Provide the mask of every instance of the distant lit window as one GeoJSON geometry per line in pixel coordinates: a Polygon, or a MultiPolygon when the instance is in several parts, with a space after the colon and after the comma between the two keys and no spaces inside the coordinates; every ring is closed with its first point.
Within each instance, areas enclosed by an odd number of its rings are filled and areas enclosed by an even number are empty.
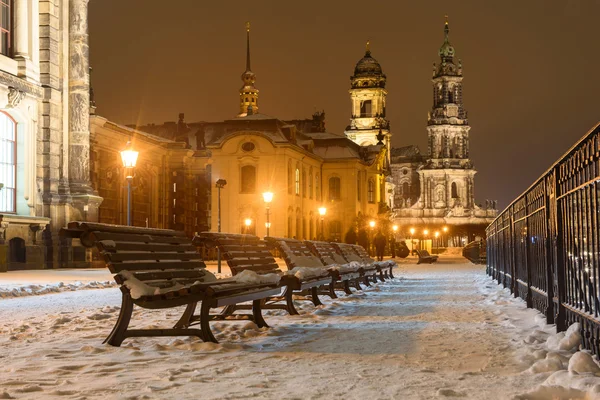
{"type": "Polygon", "coordinates": [[[306,189],[307,183],[306,176],[306,172],[303,168],[302,173],[302,197],[306,198],[307,196],[307,187],[306,189]]]}
{"type": "Polygon", "coordinates": [[[241,168],[241,193],[254,193],[256,189],[256,167],[247,165],[241,168]]]}
{"type": "Polygon", "coordinates": [[[315,196],[316,200],[321,200],[320,182],[319,178],[319,174],[317,173],[315,176],[315,196]]]}
{"type": "Polygon", "coordinates": [[[368,202],[371,203],[375,203],[375,183],[373,179],[370,179],[368,182],[368,202]]]}
{"type": "Polygon", "coordinates": [[[295,170],[295,194],[298,195],[300,194],[300,171],[298,167],[295,170]]]}
{"type": "Polygon", "coordinates": [[[12,0],[0,0],[0,53],[6,56],[12,56],[12,33],[13,29],[12,24],[12,0]]]}
{"type": "MultiPolygon", "coordinates": [[[[309,194],[309,198],[312,199],[313,197],[313,177],[312,166],[309,173],[308,186],[309,194]]],[[[312,235],[311,236],[312,238],[312,235]]]]}
{"type": "Polygon", "coordinates": [[[451,194],[453,199],[459,198],[458,193],[457,185],[454,181],[451,186],[451,194]]]}
{"type": "Polygon", "coordinates": [[[341,198],[341,181],[339,177],[331,177],[329,180],[329,200],[332,201],[339,201],[341,198]]]}
{"type": "Polygon", "coordinates": [[[0,111],[0,181],[4,186],[0,191],[0,212],[16,213],[16,127],[15,122],[6,114],[0,111]]]}

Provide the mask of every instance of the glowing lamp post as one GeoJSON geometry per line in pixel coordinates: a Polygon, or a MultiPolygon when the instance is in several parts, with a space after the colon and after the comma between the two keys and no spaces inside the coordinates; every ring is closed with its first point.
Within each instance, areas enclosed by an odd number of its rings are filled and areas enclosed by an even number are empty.
{"type": "Polygon", "coordinates": [[[133,170],[136,165],[139,153],[132,148],[132,144],[129,140],[125,146],[125,150],[120,151],[123,165],[126,170],[127,192],[127,225],[131,227],[131,194],[132,190],[133,170]]]}
{"type": "Polygon", "coordinates": [[[411,240],[410,238],[411,244],[411,256],[414,250],[414,239],[415,230],[414,228],[410,228],[411,240]]]}
{"type": "Polygon", "coordinates": [[[327,210],[326,207],[320,207],[318,210],[320,215],[321,221],[321,240],[324,240],[324,219],[327,210]]]}
{"type": "Polygon", "coordinates": [[[248,218],[247,218],[244,220],[244,224],[246,228],[246,234],[248,234],[251,226],[252,224],[252,219],[248,218]]]}
{"type": "Polygon", "coordinates": [[[434,233],[436,245],[436,253],[439,249],[439,243],[438,238],[440,233],[437,231],[434,233]]]}
{"type": "Polygon", "coordinates": [[[375,224],[376,226],[375,220],[372,220],[368,222],[371,229],[371,247],[370,245],[371,251],[371,255],[372,257],[374,253],[373,249],[374,245],[373,240],[374,242],[374,232],[375,224]]]}
{"type": "Polygon", "coordinates": [[[444,226],[442,230],[443,230],[444,233],[442,238],[442,242],[444,242],[446,247],[448,247],[448,242],[447,237],[448,227],[446,226],[444,226]]]}
{"type": "MultiPolygon", "coordinates": [[[[224,188],[227,183],[228,182],[224,179],[218,179],[216,182],[216,187],[218,190],[218,225],[217,223],[218,232],[221,232],[221,189],[224,188]]],[[[217,246],[217,272],[221,274],[221,253],[219,248],[217,246]]]]}
{"type": "Polygon", "coordinates": [[[264,192],[263,195],[263,199],[265,203],[266,207],[266,224],[265,222],[266,230],[266,236],[269,237],[270,227],[271,226],[270,221],[270,203],[272,202],[273,198],[273,193],[271,192],[264,192]]]}

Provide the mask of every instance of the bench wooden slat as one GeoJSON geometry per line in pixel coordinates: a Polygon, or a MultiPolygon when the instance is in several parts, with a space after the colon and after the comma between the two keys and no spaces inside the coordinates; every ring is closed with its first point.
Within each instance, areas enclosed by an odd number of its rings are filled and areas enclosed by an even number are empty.
{"type": "Polygon", "coordinates": [[[125,262],[115,263],[107,262],[107,266],[111,272],[116,273],[126,270],[131,271],[169,270],[205,268],[204,262],[200,261],[173,261],[171,262],[125,262]]]}
{"type": "Polygon", "coordinates": [[[160,280],[187,279],[199,279],[204,277],[207,275],[204,269],[199,270],[197,269],[193,269],[191,270],[179,270],[157,271],[151,271],[145,272],[143,271],[135,272],[135,276],[139,281],[160,280]]]}
{"type": "Polygon", "coordinates": [[[96,243],[100,250],[112,252],[123,251],[133,251],[156,252],[193,252],[197,251],[196,247],[192,245],[180,244],[143,243],[120,242],[110,241],[103,241],[96,243]]]}
{"type": "Polygon", "coordinates": [[[107,240],[112,240],[116,242],[148,243],[180,244],[190,244],[190,239],[186,237],[179,237],[157,236],[148,235],[130,234],[123,234],[111,232],[94,232],[96,231],[90,233],[88,240],[98,241],[107,240]]]}
{"type": "Polygon", "coordinates": [[[76,222],[78,221],[68,223],[68,228],[73,229],[80,229],[86,231],[119,233],[128,234],[138,234],[158,236],[179,237],[186,237],[185,232],[167,229],[163,229],[139,227],[116,225],[88,222],[76,222]]]}
{"type": "Polygon", "coordinates": [[[163,260],[173,261],[176,260],[189,261],[196,260],[201,261],[202,259],[201,255],[196,252],[157,252],[153,253],[149,252],[119,252],[115,253],[109,252],[105,252],[104,255],[107,260],[114,262],[145,260],[159,260],[163,263],[163,260]]]}

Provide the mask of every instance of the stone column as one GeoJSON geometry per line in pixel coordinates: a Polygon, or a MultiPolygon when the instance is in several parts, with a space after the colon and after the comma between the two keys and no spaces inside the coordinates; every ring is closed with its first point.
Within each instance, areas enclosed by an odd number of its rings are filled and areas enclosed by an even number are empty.
{"type": "Polygon", "coordinates": [[[28,20],[29,20],[28,13],[28,0],[14,0],[14,31],[15,35],[14,40],[14,52],[15,58],[29,58],[29,43],[28,20]]]}
{"type": "Polygon", "coordinates": [[[69,42],[68,101],[68,125],[69,131],[68,172],[70,192],[72,198],[73,212],[71,216],[71,220],[80,220],[93,221],[97,220],[97,210],[102,200],[93,191],[90,178],[90,134],[89,71],[88,20],[88,0],[69,0],[69,42]]]}
{"type": "Polygon", "coordinates": [[[86,194],[91,192],[89,165],[90,129],[89,110],[89,57],[88,34],[88,0],[69,0],[69,57],[70,61],[69,68],[69,119],[68,123],[69,129],[69,179],[72,194],[86,194]]]}

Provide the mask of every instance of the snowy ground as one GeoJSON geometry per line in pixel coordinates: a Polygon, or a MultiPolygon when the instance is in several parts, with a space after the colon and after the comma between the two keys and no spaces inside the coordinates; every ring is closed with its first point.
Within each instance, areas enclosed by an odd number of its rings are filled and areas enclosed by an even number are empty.
{"type": "MultiPolygon", "coordinates": [[[[555,335],[537,312],[525,309],[523,303],[513,298],[485,276],[483,267],[443,260],[434,266],[402,264],[395,272],[397,279],[336,300],[323,297],[325,305],[316,310],[306,302],[301,304],[302,315],[293,317],[273,312],[265,318],[272,328],[260,330],[247,321],[212,324],[221,344],[210,344],[187,338],[143,338],[126,340],[120,349],[100,344],[112,327],[118,313],[121,292],[116,288],[73,291],[0,300],[0,399],[47,399],[61,397],[67,399],[234,399],[257,398],[280,399],[434,399],[439,398],[492,399],[593,399],[600,380],[594,376],[600,369],[587,353],[577,351],[577,332],[564,337],[555,335]],[[551,385],[572,386],[563,389],[551,385]]],[[[141,327],[165,325],[163,321],[175,322],[180,310],[156,311],[138,310],[134,315],[134,323],[141,327]]]]}

